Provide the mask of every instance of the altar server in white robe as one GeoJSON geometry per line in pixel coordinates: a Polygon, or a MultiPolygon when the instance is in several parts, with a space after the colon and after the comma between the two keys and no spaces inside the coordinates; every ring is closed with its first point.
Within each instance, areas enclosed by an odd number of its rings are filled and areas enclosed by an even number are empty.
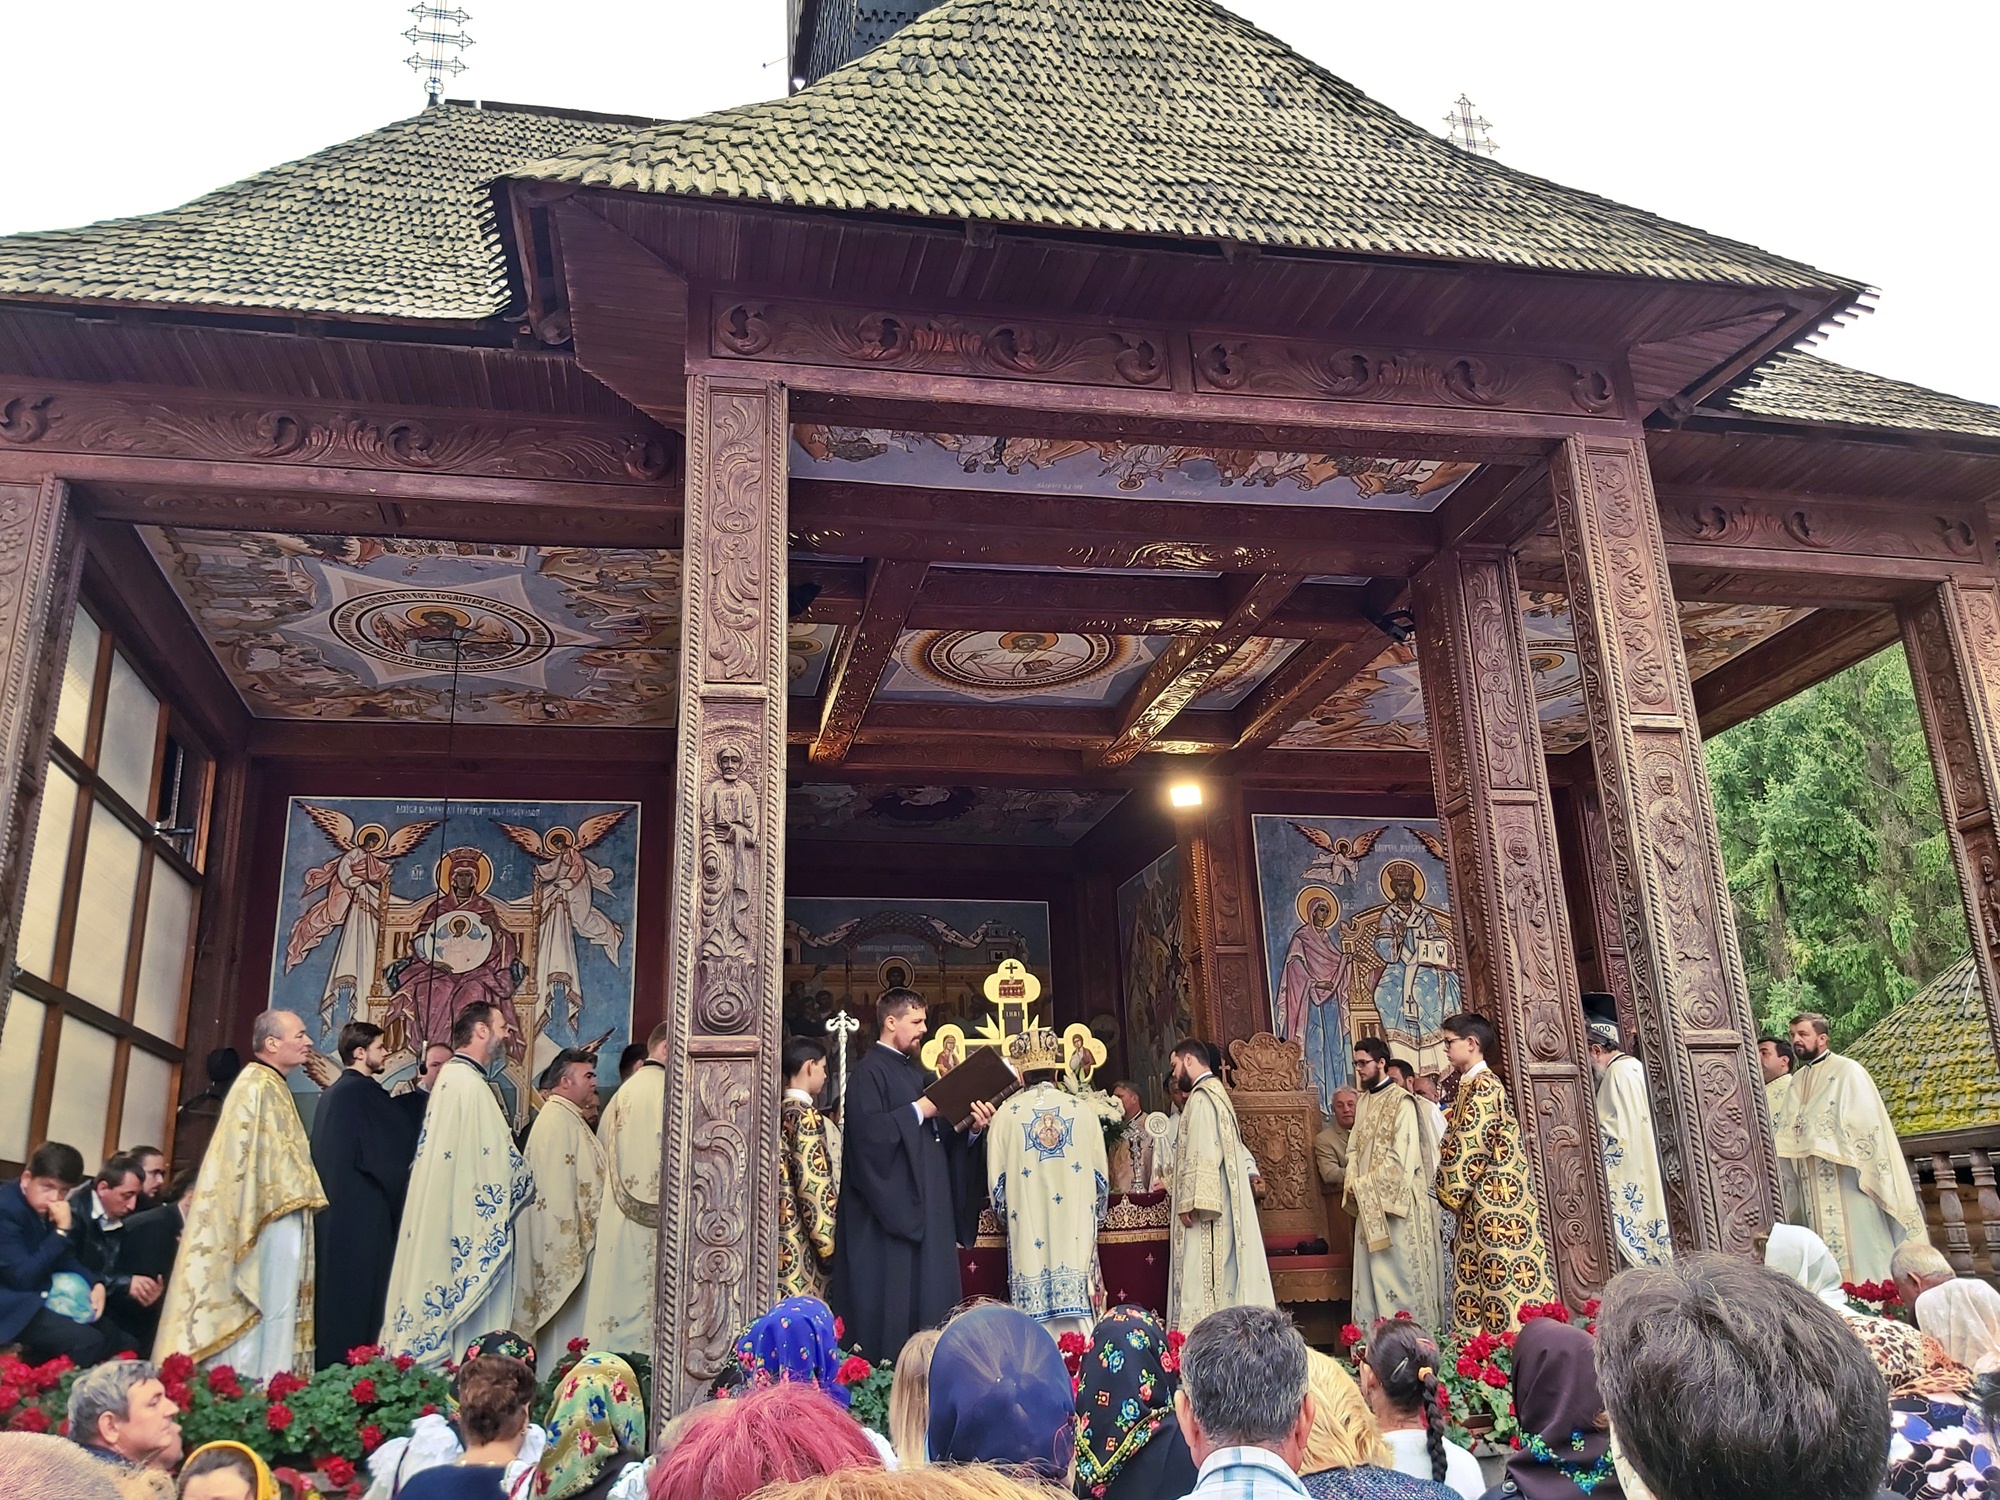
{"type": "Polygon", "coordinates": [[[1250,1179],[1242,1163],[1244,1149],[1235,1112],[1226,1090],[1210,1068],[1205,1044],[1191,1040],[1180,1043],[1173,1055],[1174,1077],[1188,1095],[1179,1117],[1169,1184],[1171,1269],[1168,1312],[1170,1328],[1187,1333],[1209,1313],[1232,1305],[1276,1306],[1250,1179]]]}
{"type": "Polygon", "coordinates": [[[647,1057],[611,1098],[597,1132],[606,1163],[606,1195],[600,1206],[595,1253],[585,1301],[584,1332],[594,1350],[607,1353],[648,1352],[653,1348],[660,1173],[667,1059],[672,1045],[671,1025],[662,1021],[647,1038],[647,1057]]]}
{"type": "Polygon", "coordinates": [[[314,1365],[312,1216],[328,1204],[311,1159],[309,1140],[285,1078],[311,1055],[312,1040],[299,1016],[287,1011],[265,1011],[253,1022],[251,1062],[229,1087],[201,1165],[162,1309],[154,1349],[155,1359],[182,1352],[203,1365],[227,1364],[244,1377],[265,1380],[282,1371],[310,1378],[314,1365]]]}
{"type": "Polygon", "coordinates": [[[596,1102],[596,1058],[588,1052],[564,1048],[544,1072],[539,1084],[545,1100],[529,1134],[525,1156],[535,1186],[534,1199],[518,1224],[518,1314],[510,1326],[528,1335],[539,1349],[562,1351],[572,1339],[584,1336],[585,1287],[595,1242],[604,1175],[602,1149],[586,1118],[584,1110],[596,1102]]]}
{"type": "Polygon", "coordinates": [[[1063,1037],[1053,1030],[1037,1029],[1016,1034],[1007,1044],[1008,1061],[1025,1080],[1025,1087],[1001,1103],[985,1133],[987,1173],[992,1206],[1007,1228],[1009,1255],[1009,1300],[1016,1309],[1041,1322],[1055,1338],[1072,1331],[1088,1336],[1093,1326],[1098,1278],[1096,1236],[1108,1199],[1109,1166],[1103,1137],[1105,1120],[1122,1118],[1122,1108],[1106,1095],[1076,1095],[1058,1084],[1065,1070],[1063,1037]]]}
{"type": "Polygon", "coordinates": [[[1814,1230],[1839,1262],[1845,1282],[1889,1280],[1894,1249],[1907,1238],[1928,1239],[1924,1218],[1893,1126],[1872,1079],[1860,1064],[1830,1051],[1828,1020],[1807,1012],[1791,1022],[1794,1068],[1782,1091],[1770,1094],[1785,1221],[1814,1230]]]}
{"type": "Polygon", "coordinates": [[[1424,1100],[1396,1084],[1389,1073],[1390,1049],[1381,1037],[1366,1037],[1354,1044],[1353,1063],[1360,1090],[1351,1131],[1342,1203],[1356,1222],[1352,1284],[1352,1321],[1365,1330],[1376,1321],[1404,1311],[1430,1329],[1442,1326],[1445,1309],[1440,1211],[1433,1192],[1437,1141],[1424,1100]]]}
{"type": "MultiPolygon", "coordinates": [[[[1595,1101],[1616,1245],[1627,1266],[1656,1265],[1672,1257],[1663,1181],[1643,1064],[1622,1049],[1622,1038],[1615,1019],[1594,1013],[1588,1025],[1588,1046],[1595,1077],[1595,1101]]],[[[1584,995],[1587,1012],[1596,996],[1584,995]]]]}
{"type": "Polygon", "coordinates": [[[517,1312],[517,1221],[534,1197],[534,1184],[485,1071],[504,1051],[512,1031],[503,1012],[491,1002],[474,1001],[460,1011],[450,1032],[454,1055],[441,1066],[427,1107],[408,1190],[389,1289],[383,1341],[392,1355],[406,1355],[431,1368],[462,1354],[464,1344],[483,1331],[509,1326],[517,1312]]]}

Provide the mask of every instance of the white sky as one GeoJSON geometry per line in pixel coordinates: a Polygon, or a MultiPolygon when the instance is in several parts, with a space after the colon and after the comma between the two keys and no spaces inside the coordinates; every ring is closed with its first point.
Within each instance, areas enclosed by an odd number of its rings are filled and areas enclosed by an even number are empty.
{"type": "MultiPolygon", "coordinates": [[[[1462,90],[1490,121],[1505,162],[1870,282],[1882,290],[1879,311],[1831,338],[1821,351],[1854,365],[2000,404],[1994,300],[1985,290],[2000,221],[2000,131],[1992,112],[2000,10],[1991,0],[1739,0],[1720,6],[1667,7],[1595,0],[1438,0],[1358,6],[1343,0],[1234,0],[1237,10],[1402,113],[1433,129],[1462,90]]],[[[87,7],[19,1],[8,13],[8,80],[0,90],[0,138],[11,143],[0,185],[0,232],[60,226],[168,207],[233,179],[359,133],[421,107],[400,0],[102,0],[87,7]]],[[[457,0],[472,12],[469,68],[449,94],[676,118],[784,91],[784,0],[457,0]]]]}

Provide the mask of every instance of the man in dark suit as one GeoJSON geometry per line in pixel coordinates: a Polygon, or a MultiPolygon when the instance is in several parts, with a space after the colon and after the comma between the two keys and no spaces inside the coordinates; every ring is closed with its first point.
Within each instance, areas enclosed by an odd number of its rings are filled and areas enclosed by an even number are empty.
{"type": "MultiPolygon", "coordinates": [[[[164,1288],[172,1271],[198,1172],[187,1170],[173,1180],[158,1206],[137,1212],[127,1219],[121,1232],[120,1268],[128,1273],[158,1279],[164,1288]]],[[[126,1309],[121,1318],[140,1341],[136,1350],[143,1358],[154,1342],[161,1304],[157,1300],[149,1306],[126,1309]]]]}
{"type": "Polygon", "coordinates": [[[141,1164],[132,1156],[121,1154],[106,1158],[93,1180],[80,1185],[68,1197],[76,1256],[103,1286],[106,1294],[106,1315],[122,1328],[134,1329],[156,1310],[165,1286],[162,1278],[133,1274],[123,1259],[126,1222],[138,1209],[144,1179],[141,1164]]]}
{"type": "Polygon", "coordinates": [[[36,1364],[66,1354],[79,1366],[92,1365],[135,1345],[135,1339],[116,1323],[102,1316],[106,1296],[100,1279],[77,1257],[72,1237],[73,1217],[68,1195],[84,1178],[82,1157],[74,1147],[50,1141],[34,1149],[19,1179],[0,1186],[0,1344],[18,1342],[23,1359],[36,1364]],[[95,1322],[79,1322],[43,1304],[57,1273],[71,1273],[91,1284],[90,1306],[100,1315],[95,1322]]]}

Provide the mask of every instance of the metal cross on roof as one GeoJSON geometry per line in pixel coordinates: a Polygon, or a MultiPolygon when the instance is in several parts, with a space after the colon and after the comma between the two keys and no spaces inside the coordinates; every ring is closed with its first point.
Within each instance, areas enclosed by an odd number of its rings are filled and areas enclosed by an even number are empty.
{"type": "Polygon", "coordinates": [[[441,102],[445,78],[462,74],[468,66],[458,54],[474,42],[463,28],[472,17],[464,9],[448,9],[420,0],[408,10],[416,23],[402,34],[418,48],[406,61],[406,65],[423,75],[428,104],[441,102]]]}
{"type": "Polygon", "coordinates": [[[1448,139],[1461,149],[1471,153],[1491,157],[1497,155],[1497,146],[1488,133],[1491,122],[1477,114],[1476,108],[1467,95],[1461,93],[1449,114],[1445,117],[1448,139]]]}

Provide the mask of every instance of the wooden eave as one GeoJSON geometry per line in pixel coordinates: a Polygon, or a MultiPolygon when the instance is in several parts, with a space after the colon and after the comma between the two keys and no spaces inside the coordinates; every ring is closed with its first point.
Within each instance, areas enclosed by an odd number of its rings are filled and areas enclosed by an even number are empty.
{"type": "Polygon", "coordinates": [[[1646,434],[1655,487],[1664,490],[1709,490],[1717,494],[1742,493],[1851,497],[1860,500],[1912,505],[1948,501],[1990,505],[2000,501],[2000,441],[1969,435],[1916,433],[1734,418],[1655,427],[1646,434]]]}

